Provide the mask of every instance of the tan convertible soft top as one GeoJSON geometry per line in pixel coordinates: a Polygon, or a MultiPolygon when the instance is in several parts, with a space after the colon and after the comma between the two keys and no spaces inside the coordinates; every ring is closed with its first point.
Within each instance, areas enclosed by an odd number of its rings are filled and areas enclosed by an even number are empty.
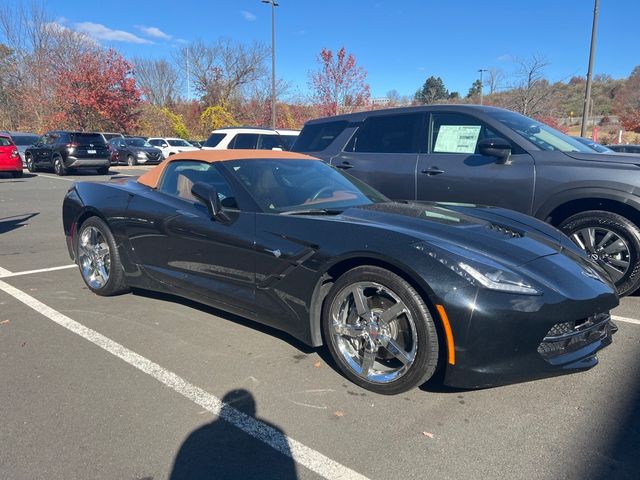
{"type": "Polygon", "coordinates": [[[206,162],[210,163],[224,161],[246,159],[287,159],[318,160],[317,158],[297,153],[285,151],[261,150],[239,150],[203,150],[183,152],[178,154],[173,155],[154,168],[139,177],[137,181],[142,184],[155,189],[158,185],[160,179],[165,168],[173,161],[186,160],[193,160],[206,162]]]}

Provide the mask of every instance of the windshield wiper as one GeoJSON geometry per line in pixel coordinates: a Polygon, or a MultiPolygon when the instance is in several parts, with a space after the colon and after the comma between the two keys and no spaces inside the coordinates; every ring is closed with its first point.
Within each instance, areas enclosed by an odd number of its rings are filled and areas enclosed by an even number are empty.
{"type": "Polygon", "coordinates": [[[330,209],[301,209],[297,210],[291,210],[279,213],[282,215],[336,215],[341,214],[344,210],[330,209]]]}

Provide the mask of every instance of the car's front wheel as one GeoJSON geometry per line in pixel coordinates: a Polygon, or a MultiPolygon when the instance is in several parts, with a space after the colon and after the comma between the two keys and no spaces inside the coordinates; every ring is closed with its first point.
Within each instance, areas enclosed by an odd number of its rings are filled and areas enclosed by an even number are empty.
{"type": "Polygon", "coordinates": [[[632,222],[620,215],[605,211],[588,211],[573,215],[560,224],[560,229],[568,236],[581,248],[604,268],[615,284],[620,296],[624,296],[632,293],[640,287],[640,229],[632,222]]]}
{"type": "Polygon", "coordinates": [[[131,155],[128,155],[127,158],[127,165],[130,166],[135,166],[137,163],[136,159],[131,155]]]}
{"type": "Polygon", "coordinates": [[[411,285],[399,276],[385,269],[373,266],[361,266],[348,271],[337,280],[326,298],[323,310],[323,333],[330,352],[344,375],[356,384],[375,392],[388,395],[401,393],[417,387],[432,377],[436,369],[439,351],[437,333],[433,319],[423,299],[411,285]]]}
{"type": "Polygon", "coordinates": [[[77,241],[76,256],[82,277],[87,286],[95,293],[102,296],[108,296],[126,292],[128,289],[124,275],[124,269],[112,234],[108,226],[101,218],[93,216],[86,220],[80,228],[77,241]]]}
{"type": "Polygon", "coordinates": [[[33,173],[37,172],[38,169],[32,157],[31,156],[27,156],[26,159],[27,168],[29,172],[33,173]]]}

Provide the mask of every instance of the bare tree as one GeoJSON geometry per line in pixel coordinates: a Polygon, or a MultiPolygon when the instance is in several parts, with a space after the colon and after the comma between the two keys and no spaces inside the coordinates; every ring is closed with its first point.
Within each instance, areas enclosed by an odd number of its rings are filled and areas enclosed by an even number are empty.
{"type": "Polygon", "coordinates": [[[136,79],[143,91],[145,96],[150,103],[156,106],[164,107],[173,103],[177,99],[179,82],[178,73],[175,67],[166,60],[162,59],[158,60],[139,58],[135,58],[133,61],[136,79]]]}
{"type": "Polygon", "coordinates": [[[544,103],[550,99],[550,87],[549,82],[545,79],[544,70],[549,64],[548,60],[544,57],[537,54],[534,54],[525,59],[521,59],[517,61],[518,67],[515,73],[517,83],[513,91],[513,109],[525,115],[540,115],[546,109],[544,103]]]}
{"type": "Polygon", "coordinates": [[[266,75],[265,61],[270,51],[261,43],[255,43],[248,45],[237,43],[224,38],[213,43],[206,43],[198,41],[182,48],[179,54],[179,64],[186,67],[187,61],[189,65],[190,75],[193,79],[195,91],[198,92],[204,102],[209,105],[221,105],[226,104],[243,93],[243,90],[266,75]]]}
{"type": "Polygon", "coordinates": [[[486,73],[486,75],[484,78],[484,84],[488,89],[489,96],[499,90],[502,86],[504,82],[505,78],[504,72],[502,70],[495,68],[489,68],[486,73]]]}

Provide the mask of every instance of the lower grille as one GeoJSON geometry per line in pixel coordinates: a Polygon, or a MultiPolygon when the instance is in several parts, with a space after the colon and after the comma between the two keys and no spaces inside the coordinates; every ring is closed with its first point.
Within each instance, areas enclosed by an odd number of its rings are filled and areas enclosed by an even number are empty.
{"type": "Polygon", "coordinates": [[[549,360],[558,356],[576,351],[607,336],[610,325],[610,315],[607,313],[602,313],[578,320],[558,323],[553,326],[546,335],[538,347],[537,351],[544,358],[549,360]]]}

